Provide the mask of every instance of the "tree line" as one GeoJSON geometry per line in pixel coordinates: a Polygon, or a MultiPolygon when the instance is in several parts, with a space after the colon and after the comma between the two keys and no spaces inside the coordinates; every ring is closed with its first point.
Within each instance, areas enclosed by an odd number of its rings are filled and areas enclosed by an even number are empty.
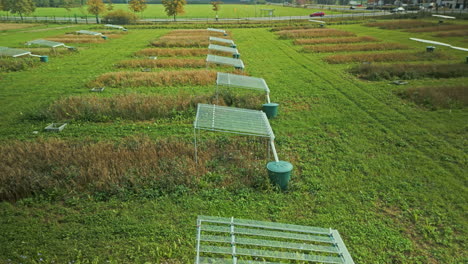
{"type": "MultiPolygon", "coordinates": [[[[122,10],[113,11],[114,7],[113,4],[119,2],[115,0],[0,0],[0,10],[20,15],[20,16],[23,21],[23,15],[27,15],[33,13],[37,7],[62,7],[68,10],[76,6],[86,5],[88,13],[94,15],[96,18],[96,23],[100,23],[99,17],[106,13],[112,17],[132,17],[132,14],[136,21],[135,15],[122,10]]],[[[187,3],[186,0],[162,0],[162,4],[164,7],[167,15],[173,17],[175,22],[177,15],[185,13],[184,7],[187,3]]],[[[128,8],[136,14],[144,11],[147,7],[147,0],[125,0],[128,4],[128,8]]],[[[222,2],[218,0],[211,2],[213,9],[216,13],[216,18],[222,2]]]]}

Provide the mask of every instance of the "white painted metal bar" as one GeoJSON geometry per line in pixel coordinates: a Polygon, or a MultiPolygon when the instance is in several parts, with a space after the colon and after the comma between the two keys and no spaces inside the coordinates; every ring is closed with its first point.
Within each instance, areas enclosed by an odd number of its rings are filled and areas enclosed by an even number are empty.
{"type": "Polygon", "coordinates": [[[221,33],[226,34],[226,31],[221,29],[207,28],[208,31],[217,32],[221,33]]]}
{"type": "Polygon", "coordinates": [[[234,45],[234,41],[229,39],[220,38],[216,37],[209,37],[210,44],[212,42],[217,42],[224,43],[232,45],[234,45]]]}
{"type": "Polygon", "coordinates": [[[89,35],[100,36],[104,35],[101,33],[92,31],[84,30],[80,30],[75,32],[78,34],[84,34],[89,35]]]}
{"type": "Polygon", "coordinates": [[[233,66],[237,68],[244,69],[245,67],[243,62],[241,59],[237,59],[229,57],[220,56],[209,54],[208,54],[206,58],[206,62],[208,63],[212,63],[216,64],[233,66]]]}
{"type": "Polygon", "coordinates": [[[198,219],[201,224],[200,233],[197,237],[197,250],[199,250],[196,264],[272,264],[295,263],[299,261],[304,264],[321,263],[348,264],[355,264],[342,240],[337,230],[322,228],[261,221],[208,216],[199,216],[198,219]],[[321,234],[312,234],[308,232],[317,232],[321,234]]]}

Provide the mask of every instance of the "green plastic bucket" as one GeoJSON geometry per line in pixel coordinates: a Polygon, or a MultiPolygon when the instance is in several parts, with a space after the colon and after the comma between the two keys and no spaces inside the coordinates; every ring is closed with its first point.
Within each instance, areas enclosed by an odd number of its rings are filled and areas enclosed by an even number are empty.
{"type": "Polygon", "coordinates": [[[435,49],[435,47],[433,46],[427,46],[426,49],[427,52],[433,52],[435,49]]]}
{"type": "Polygon", "coordinates": [[[102,36],[103,39],[106,40],[109,38],[106,36],[102,36]]]}
{"type": "Polygon", "coordinates": [[[279,104],[275,103],[267,103],[262,105],[262,109],[265,113],[269,119],[276,117],[278,114],[278,108],[279,104]]]}
{"type": "Polygon", "coordinates": [[[233,53],[233,58],[238,59],[240,58],[240,54],[239,53],[235,53],[234,55],[233,53]]]}
{"type": "Polygon", "coordinates": [[[231,44],[231,48],[237,48],[236,44],[231,44]]]}
{"type": "Polygon", "coordinates": [[[267,166],[268,173],[270,180],[272,184],[277,185],[283,190],[286,190],[288,186],[288,183],[290,179],[293,168],[293,166],[291,163],[284,161],[274,161],[268,163],[267,166]]]}
{"type": "Polygon", "coordinates": [[[48,62],[48,56],[40,56],[40,61],[43,62],[48,62]]]}

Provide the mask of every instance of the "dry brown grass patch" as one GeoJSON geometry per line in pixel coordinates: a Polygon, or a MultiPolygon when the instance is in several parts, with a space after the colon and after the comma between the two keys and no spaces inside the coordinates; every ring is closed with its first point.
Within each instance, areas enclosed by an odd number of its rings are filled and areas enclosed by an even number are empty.
{"type": "Polygon", "coordinates": [[[468,30],[454,30],[456,31],[450,31],[442,32],[432,35],[435,37],[468,37],[468,30]]]}
{"type": "Polygon", "coordinates": [[[168,37],[164,38],[161,38],[158,40],[150,42],[152,46],[159,47],[187,47],[206,48],[209,44],[209,42],[208,37],[197,38],[195,37],[168,37]]]}
{"type": "Polygon", "coordinates": [[[195,96],[185,93],[174,95],[164,95],[124,94],[111,97],[91,96],[72,96],[58,100],[51,105],[40,114],[31,116],[36,119],[59,120],[79,120],[97,122],[103,122],[112,120],[119,118],[129,120],[152,120],[162,118],[168,118],[178,115],[184,114],[188,118],[193,117],[193,113],[198,103],[206,103],[253,109],[259,109],[265,97],[259,93],[239,94],[228,92],[223,92],[219,94],[217,101],[215,95],[201,95],[195,96]]]}
{"type": "Polygon", "coordinates": [[[338,54],[325,57],[324,60],[329,63],[334,64],[344,63],[363,62],[387,62],[404,61],[435,60],[439,60],[450,59],[454,57],[441,52],[427,53],[429,52],[408,53],[394,52],[389,53],[372,53],[350,54],[338,54]]]}
{"type": "Polygon", "coordinates": [[[107,40],[105,40],[98,36],[83,35],[65,34],[67,35],[62,35],[51,37],[46,38],[44,39],[48,40],[65,43],[103,43],[107,40]]]}
{"type": "Polygon", "coordinates": [[[446,32],[444,31],[461,30],[466,30],[467,25],[436,25],[434,26],[421,28],[409,29],[405,31],[410,32],[417,33],[426,32],[436,32],[441,31],[446,32]]]}
{"type": "Polygon", "coordinates": [[[19,29],[33,27],[37,26],[37,24],[28,24],[10,23],[0,23],[0,31],[7,30],[19,29]]]}
{"type": "Polygon", "coordinates": [[[356,36],[354,33],[346,31],[335,29],[323,29],[319,28],[317,29],[308,29],[292,30],[288,30],[278,31],[277,34],[282,38],[309,38],[330,37],[347,37],[356,36]]]}
{"type": "Polygon", "coordinates": [[[206,56],[208,53],[208,49],[186,48],[173,49],[161,48],[148,48],[139,51],[135,53],[135,55],[140,56],[152,56],[173,57],[184,56],[189,57],[206,56]]]}
{"type": "MultiPolygon", "coordinates": [[[[224,37],[224,34],[220,32],[211,31],[205,30],[207,29],[188,30],[180,29],[182,30],[176,30],[172,31],[165,35],[166,36],[207,36],[205,37],[213,36],[224,37]]],[[[229,32],[225,32],[228,33],[229,36],[229,32]]]]}
{"type": "Polygon", "coordinates": [[[448,108],[453,108],[468,107],[468,86],[458,86],[440,87],[429,86],[425,87],[414,87],[405,89],[397,92],[402,98],[413,101],[417,104],[433,109],[448,108]]]}
{"type": "Polygon", "coordinates": [[[368,42],[374,42],[381,41],[371,36],[362,36],[360,37],[349,37],[329,38],[307,39],[298,39],[294,40],[294,44],[297,45],[305,45],[324,44],[332,44],[347,43],[368,42]]]}
{"type": "Polygon", "coordinates": [[[409,47],[405,45],[397,43],[372,43],[370,44],[358,44],[360,45],[352,44],[348,44],[328,45],[308,46],[304,46],[303,50],[307,52],[333,52],[356,51],[368,51],[391,50],[396,50],[409,49],[409,47]]]}
{"type": "Polygon", "coordinates": [[[253,187],[268,184],[265,167],[265,148],[254,149],[243,137],[227,137],[216,140],[203,140],[198,146],[198,166],[194,160],[194,147],[192,141],[180,139],[154,140],[140,136],[122,139],[117,142],[67,141],[59,139],[39,140],[35,142],[27,142],[15,141],[0,145],[0,158],[2,162],[0,169],[0,200],[15,200],[54,190],[57,193],[114,193],[124,190],[136,192],[150,190],[173,191],[178,185],[196,189],[201,179],[209,170],[223,177],[214,179],[203,178],[204,184],[235,188],[240,186],[253,187]]]}
{"type": "Polygon", "coordinates": [[[95,80],[88,84],[89,87],[100,87],[104,86],[109,87],[135,87],[144,86],[149,87],[172,86],[208,85],[215,83],[216,79],[216,70],[185,70],[183,71],[170,71],[148,72],[118,72],[106,73],[100,76],[95,80]]]}
{"type": "Polygon", "coordinates": [[[432,22],[428,22],[415,20],[401,19],[403,20],[397,20],[387,21],[377,22],[367,23],[366,26],[374,27],[378,27],[382,29],[393,29],[391,30],[400,29],[418,28],[425,27],[431,27],[436,25],[438,25],[432,22]]]}
{"type": "Polygon", "coordinates": [[[120,62],[116,65],[117,67],[126,68],[144,67],[153,68],[171,67],[172,68],[199,68],[206,67],[206,63],[204,59],[179,59],[172,58],[168,59],[137,59],[127,60],[120,62]]]}

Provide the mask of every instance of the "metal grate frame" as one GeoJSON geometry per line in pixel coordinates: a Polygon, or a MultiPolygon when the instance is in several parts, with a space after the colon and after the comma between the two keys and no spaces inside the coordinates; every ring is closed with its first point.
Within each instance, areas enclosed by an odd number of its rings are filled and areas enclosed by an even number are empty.
{"type": "Polygon", "coordinates": [[[243,61],[240,59],[236,59],[228,57],[220,56],[219,56],[208,54],[206,60],[206,64],[211,63],[223,65],[233,66],[238,69],[244,69],[245,67],[243,61]]]}
{"type": "Polygon", "coordinates": [[[305,226],[250,220],[207,216],[198,216],[197,223],[197,239],[195,264],[258,264],[262,263],[277,264],[281,261],[290,260],[303,261],[307,263],[323,263],[354,264],[353,260],[341,238],[337,230],[305,226]],[[264,261],[253,260],[259,258],[264,261]]]}

